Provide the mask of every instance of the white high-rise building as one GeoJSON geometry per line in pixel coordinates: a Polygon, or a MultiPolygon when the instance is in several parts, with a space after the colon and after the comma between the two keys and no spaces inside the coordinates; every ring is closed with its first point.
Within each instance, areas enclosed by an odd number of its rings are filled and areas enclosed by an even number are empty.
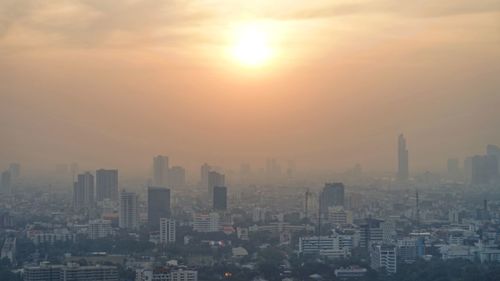
{"type": "Polygon", "coordinates": [[[215,232],[220,231],[220,218],[219,214],[215,212],[212,212],[208,214],[199,213],[195,214],[194,218],[193,227],[194,231],[201,232],[215,232]]]}
{"type": "Polygon", "coordinates": [[[120,195],[120,201],[119,224],[119,228],[135,229],[139,229],[139,222],[138,201],[138,197],[135,193],[127,192],[123,191],[120,195]]]}
{"type": "Polygon", "coordinates": [[[176,241],[176,221],[172,219],[166,218],[161,218],[160,221],[160,243],[164,244],[175,243],[176,241]]]}
{"type": "Polygon", "coordinates": [[[370,253],[371,267],[376,270],[384,268],[387,273],[397,273],[397,251],[396,246],[390,245],[386,245],[374,244],[370,249],[370,253]]]}

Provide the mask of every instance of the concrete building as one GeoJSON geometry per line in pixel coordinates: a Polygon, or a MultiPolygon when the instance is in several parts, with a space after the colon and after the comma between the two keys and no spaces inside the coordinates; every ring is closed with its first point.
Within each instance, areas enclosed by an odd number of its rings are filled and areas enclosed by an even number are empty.
{"type": "Polygon", "coordinates": [[[209,203],[213,203],[213,193],[214,187],[219,186],[225,186],[225,175],[217,172],[215,171],[212,171],[208,172],[208,182],[207,191],[208,193],[209,203]]]}
{"type": "Polygon", "coordinates": [[[326,183],[321,193],[320,200],[320,207],[322,215],[328,218],[328,209],[332,207],[343,207],[345,202],[344,187],[343,183],[326,183]]]}
{"type": "Polygon", "coordinates": [[[384,269],[388,273],[392,274],[397,272],[397,251],[396,246],[388,245],[375,244],[370,247],[370,260],[372,269],[377,270],[384,269]]]}
{"type": "Polygon", "coordinates": [[[213,191],[213,209],[217,211],[226,211],[227,209],[227,187],[223,186],[214,186],[213,191]]]}
{"type": "Polygon", "coordinates": [[[81,266],[71,263],[65,266],[63,265],[51,265],[44,263],[39,266],[30,266],[24,268],[24,281],[118,281],[118,269],[114,266],[102,266],[98,265],[94,266],[81,266]]]}
{"type": "Polygon", "coordinates": [[[113,235],[113,230],[111,225],[111,221],[109,220],[97,219],[99,220],[94,220],[89,222],[89,236],[92,240],[105,238],[109,236],[113,235]]]}
{"type": "Polygon", "coordinates": [[[159,239],[160,243],[164,244],[175,243],[176,241],[176,221],[172,219],[166,218],[161,218],[160,221],[160,234],[159,239]]]}
{"type": "Polygon", "coordinates": [[[122,191],[120,195],[120,200],[119,223],[120,228],[130,229],[134,230],[139,228],[139,216],[138,201],[138,197],[135,193],[122,191]]]}
{"type": "Polygon", "coordinates": [[[14,237],[9,237],[7,238],[6,238],[1,249],[0,255],[0,259],[4,259],[5,258],[9,259],[11,263],[14,263],[16,254],[16,238],[14,237]]]}
{"type": "Polygon", "coordinates": [[[221,230],[220,219],[220,217],[218,213],[212,212],[207,214],[203,213],[199,213],[195,214],[193,224],[193,230],[199,232],[217,232],[221,230]]]}
{"type": "Polygon", "coordinates": [[[170,218],[170,204],[171,196],[170,189],[162,187],[148,187],[148,223],[151,230],[159,230],[160,226],[160,218],[170,218]]]}
{"type": "Polygon", "coordinates": [[[79,210],[85,208],[90,208],[94,207],[95,198],[94,191],[94,176],[89,172],[77,175],[77,180],[74,184],[73,199],[73,205],[75,209],[79,210]]]}
{"type": "Polygon", "coordinates": [[[116,202],[118,199],[118,170],[110,170],[100,169],[96,171],[96,200],[100,202],[106,199],[109,199],[116,202]]]}

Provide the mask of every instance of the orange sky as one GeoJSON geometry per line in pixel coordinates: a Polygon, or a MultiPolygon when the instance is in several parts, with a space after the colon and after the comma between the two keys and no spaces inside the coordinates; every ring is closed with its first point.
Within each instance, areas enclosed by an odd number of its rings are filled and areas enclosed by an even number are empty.
{"type": "Polygon", "coordinates": [[[0,166],[15,161],[35,166],[76,161],[89,168],[106,167],[145,170],[153,154],[169,154],[173,163],[194,167],[205,161],[227,167],[246,162],[262,165],[265,158],[294,159],[298,167],[342,169],[359,162],[368,170],[394,170],[396,138],[401,131],[407,135],[412,169],[435,169],[444,167],[447,157],[460,157],[481,152],[487,143],[500,144],[500,2],[484,0],[417,1],[413,4],[394,0],[316,1],[312,4],[301,1],[227,1],[205,0],[144,1],[79,0],[52,1],[2,0],[0,7],[0,166]],[[234,28],[243,24],[257,24],[265,29],[275,54],[267,64],[257,68],[247,68],[228,57],[227,51],[235,42],[234,28]]]}

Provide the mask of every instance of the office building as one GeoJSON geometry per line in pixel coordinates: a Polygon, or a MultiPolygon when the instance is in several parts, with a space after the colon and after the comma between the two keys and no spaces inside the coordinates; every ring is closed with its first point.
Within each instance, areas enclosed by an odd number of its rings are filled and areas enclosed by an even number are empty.
{"type": "Polygon", "coordinates": [[[182,267],[171,268],[167,267],[157,267],[153,269],[148,269],[150,268],[136,270],[136,281],[198,281],[198,271],[182,267]]]}
{"type": "Polygon", "coordinates": [[[206,163],[205,163],[201,166],[200,171],[200,181],[201,187],[206,188],[208,188],[208,175],[211,170],[211,167],[206,163]]]}
{"type": "Polygon", "coordinates": [[[375,270],[379,270],[384,269],[388,274],[393,274],[397,272],[397,253],[396,246],[391,245],[387,245],[373,244],[370,249],[370,254],[371,268],[375,270]]]}
{"type": "Polygon", "coordinates": [[[409,155],[406,143],[406,140],[403,134],[400,134],[398,140],[398,166],[397,179],[400,181],[407,181],[409,177],[409,155]]]}
{"type": "Polygon", "coordinates": [[[0,254],[0,259],[7,259],[12,263],[14,263],[16,255],[16,238],[14,237],[9,237],[7,238],[6,238],[2,246],[0,254]]]}
{"type": "Polygon", "coordinates": [[[96,171],[96,200],[100,202],[105,199],[109,199],[113,201],[118,201],[118,170],[109,170],[101,169],[96,171]]]}
{"type": "Polygon", "coordinates": [[[52,265],[44,263],[39,266],[30,266],[24,268],[24,281],[118,281],[118,271],[116,266],[104,266],[100,265],[90,266],[80,266],[77,264],[71,263],[67,265],[52,265]]]}
{"type": "Polygon", "coordinates": [[[321,193],[320,202],[320,207],[322,215],[328,217],[328,208],[333,207],[344,207],[344,185],[341,183],[326,183],[321,193]]]}
{"type": "Polygon", "coordinates": [[[175,243],[176,241],[176,221],[172,219],[166,218],[161,218],[160,221],[160,243],[164,244],[175,243]]]}
{"type": "Polygon", "coordinates": [[[208,171],[208,197],[210,202],[212,202],[213,196],[213,190],[215,186],[225,186],[225,178],[224,174],[219,173],[214,171],[210,171],[209,173],[208,171]]]}
{"type": "Polygon", "coordinates": [[[227,187],[223,186],[214,186],[213,193],[213,209],[217,211],[223,211],[227,210],[227,187]]]}
{"type": "Polygon", "coordinates": [[[362,220],[357,223],[359,227],[359,231],[360,237],[359,246],[363,248],[369,248],[373,244],[378,243],[382,243],[384,239],[383,224],[383,220],[374,219],[372,218],[362,220]]]}
{"type": "Polygon", "coordinates": [[[119,221],[119,227],[121,228],[130,229],[134,230],[139,228],[139,217],[138,200],[138,196],[134,193],[124,191],[120,193],[120,198],[119,221]]]}
{"type": "Polygon", "coordinates": [[[489,184],[498,179],[498,160],[496,156],[492,155],[477,155],[472,157],[470,161],[470,183],[476,185],[482,185],[489,184]]]}
{"type": "Polygon", "coordinates": [[[73,200],[73,204],[75,209],[90,208],[94,206],[94,199],[95,201],[94,192],[94,176],[89,172],[77,175],[77,180],[74,184],[73,200]]]}
{"type": "Polygon", "coordinates": [[[193,230],[199,232],[217,232],[221,230],[220,222],[220,218],[219,214],[215,212],[212,212],[207,214],[203,213],[198,213],[194,215],[193,226],[193,230]]]}
{"type": "Polygon", "coordinates": [[[162,187],[148,187],[148,223],[151,230],[159,230],[160,226],[160,218],[170,218],[170,189],[162,187]]]}
{"type": "Polygon", "coordinates": [[[94,220],[89,222],[89,236],[92,240],[105,238],[109,236],[113,235],[113,230],[111,225],[111,221],[109,220],[97,219],[99,220],[94,220]]]}
{"type": "Polygon", "coordinates": [[[168,185],[169,162],[169,157],[160,155],[153,158],[153,184],[156,186],[163,187],[167,187],[168,185]]]}

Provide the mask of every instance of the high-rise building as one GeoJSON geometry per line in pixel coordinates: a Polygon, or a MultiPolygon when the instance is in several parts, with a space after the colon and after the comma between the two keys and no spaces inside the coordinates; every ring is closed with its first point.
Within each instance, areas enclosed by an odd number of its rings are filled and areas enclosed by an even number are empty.
{"type": "Polygon", "coordinates": [[[170,189],[162,187],[148,187],[148,223],[151,230],[156,230],[160,229],[160,218],[170,218],[170,189]]]}
{"type": "Polygon", "coordinates": [[[14,237],[7,237],[4,242],[1,249],[0,254],[0,259],[8,259],[12,264],[15,260],[16,254],[16,238],[14,237]]]}
{"type": "Polygon", "coordinates": [[[92,240],[104,238],[112,235],[113,234],[113,230],[111,226],[111,221],[109,220],[97,219],[99,220],[94,220],[89,222],[89,236],[92,240]]]}
{"type": "Polygon", "coordinates": [[[153,158],[153,183],[155,186],[166,187],[168,184],[169,162],[169,158],[166,156],[159,155],[153,158]]]}
{"type": "Polygon", "coordinates": [[[208,214],[200,213],[195,214],[193,222],[193,230],[199,232],[215,232],[220,231],[221,226],[220,225],[220,218],[219,214],[215,212],[212,212],[208,214]]]}
{"type": "Polygon", "coordinates": [[[407,181],[409,177],[409,155],[406,143],[406,140],[403,134],[400,134],[398,140],[398,171],[397,176],[398,180],[403,181],[407,181]]]}
{"type": "Polygon", "coordinates": [[[321,213],[326,216],[328,215],[328,208],[333,207],[344,207],[344,185],[341,183],[326,183],[321,193],[320,201],[320,205],[321,213]]]}
{"type": "Polygon", "coordinates": [[[213,197],[213,190],[215,186],[225,186],[225,178],[224,174],[219,173],[214,171],[210,171],[208,174],[208,195],[209,201],[212,201],[213,197]]]}
{"type": "Polygon", "coordinates": [[[223,211],[227,210],[227,187],[223,186],[214,186],[213,193],[213,209],[217,211],[223,211]]]}
{"type": "Polygon", "coordinates": [[[139,229],[139,216],[138,201],[138,197],[135,193],[122,191],[120,194],[120,202],[119,223],[119,227],[129,229],[139,229]]]}
{"type": "Polygon", "coordinates": [[[397,272],[397,251],[395,246],[391,245],[386,245],[374,244],[370,249],[370,257],[371,265],[372,269],[377,270],[384,269],[388,273],[393,274],[397,272]]]}
{"type": "Polygon", "coordinates": [[[362,248],[369,248],[373,244],[378,243],[382,243],[384,239],[383,222],[385,221],[371,218],[367,218],[357,223],[359,227],[359,232],[360,236],[359,245],[362,248]]]}
{"type": "Polygon", "coordinates": [[[205,163],[201,166],[200,171],[200,181],[201,187],[208,188],[208,180],[209,172],[211,171],[211,167],[206,163],[205,163]]]}
{"type": "Polygon", "coordinates": [[[90,208],[94,206],[94,176],[89,172],[78,175],[77,180],[74,184],[73,200],[73,204],[74,208],[79,209],[86,208],[90,208]]]}
{"type": "Polygon", "coordinates": [[[471,164],[471,169],[470,182],[473,184],[489,184],[494,180],[498,178],[498,161],[495,155],[477,155],[472,157],[471,164]]]}
{"type": "Polygon", "coordinates": [[[67,265],[56,265],[42,264],[39,266],[24,267],[24,281],[81,281],[85,280],[100,281],[118,281],[118,271],[116,266],[104,266],[100,265],[92,266],[80,266],[77,264],[71,263],[67,265]]]}
{"type": "Polygon", "coordinates": [[[161,218],[160,221],[160,243],[164,244],[175,243],[176,241],[176,221],[172,219],[168,218],[161,218]]]}
{"type": "Polygon", "coordinates": [[[170,169],[169,174],[169,186],[175,189],[182,188],[185,186],[186,182],[186,172],[184,168],[179,166],[174,166],[170,169]]]}
{"type": "Polygon", "coordinates": [[[96,171],[96,201],[102,201],[105,199],[109,199],[114,201],[118,201],[118,170],[109,170],[101,169],[96,171]]]}
{"type": "Polygon", "coordinates": [[[1,175],[1,186],[0,184],[1,189],[1,193],[7,194],[11,193],[12,183],[12,177],[10,171],[3,171],[1,175]]]}

